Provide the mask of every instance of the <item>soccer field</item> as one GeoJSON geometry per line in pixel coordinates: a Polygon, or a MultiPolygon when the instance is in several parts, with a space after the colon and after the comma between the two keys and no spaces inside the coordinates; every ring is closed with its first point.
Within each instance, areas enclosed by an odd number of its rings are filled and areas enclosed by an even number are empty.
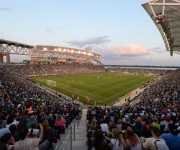
{"type": "Polygon", "coordinates": [[[32,78],[31,81],[39,83],[48,86],[47,84],[47,80],[56,81],[56,86],[54,87],[49,87],[55,90],[71,97],[73,96],[77,99],[78,96],[80,101],[86,104],[95,104],[100,105],[109,104],[115,101],[139,87],[154,79],[154,77],[152,76],[137,75],[127,74],[123,74],[112,72],[105,72],[107,73],[103,73],[81,74],[72,75],[58,76],[54,76],[40,77],[32,78]],[[87,97],[89,97],[89,101],[88,99],[87,97]]]}

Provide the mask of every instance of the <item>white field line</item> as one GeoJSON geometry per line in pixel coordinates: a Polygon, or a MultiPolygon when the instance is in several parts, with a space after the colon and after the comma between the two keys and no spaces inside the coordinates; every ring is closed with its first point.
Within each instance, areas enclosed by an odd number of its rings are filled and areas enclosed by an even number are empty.
{"type": "MultiPolygon", "coordinates": [[[[84,97],[85,98],[86,96],[80,95],[86,93],[84,91],[87,91],[87,90],[83,90],[79,92],[70,91],[66,89],[63,89],[63,88],[58,88],[61,89],[63,91],[63,90],[76,95],[75,94],[79,96],[84,97]],[[81,94],[78,93],[81,93],[81,94]],[[82,91],[83,91],[83,92],[82,91]],[[84,92],[84,93],[83,93],[84,92]]],[[[93,95],[99,98],[98,99],[102,99],[102,97],[100,97],[92,93],[90,94],[93,95]]],[[[97,88],[94,88],[94,89],[97,89],[97,88]]],[[[88,96],[88,95],[87,95],[88,96]]],[[[91,99],[92,100],[92,99],[91,99]]]]}
{"type": "MultiPolygon", "coordinates": [[[[125,92],[126,91],[127,91],[133,87],[134,87],[141,84],[140,82],[139,84],[135,84],[137,85],[132,86],[129,88],[121,92],[106,98],[107,99],[104,99],[100,101],[97,102],[103,102],[112,97],[116,96],[125,92]]],[[[133,90],[130,92],[131,93],[133,90]]],[[[126,95],[127,95],[127,94],[126,93],[126,95]]]]}
{"type": "MultiPolygon", "coordinates": [[[[96,94],[91,93],[91,95],[94,95],[96,97],[98,97],[98,99],[104,99],[100,101],[97,102],[103,102],[109,99],[110,98],[114,97],[121,94],[130,89],[133,87],[134,87],[141,84],[140,82],[139,84],[137,84],[133,86],[132,86],[129,88],[123,91],[121,91],[121,92],[106,98],[105,99],[100,96],[95,95],[96,94]]],[[[99,88],[100,87],[94,87],[96,88],[82,90],[79,92],[73,92],[75,91],[72,92],[66,89],[60,88],[59,89],[66,91],[70,93],[75,94],[77,95],[85,98],[85,96],[81,95],[82,94],[86,93],[85,92],[85,91],[92,90],[99,88]],[[80,92],[81,94],[79,94],[80,92]]],[[[61,83],[61,84],[67,86],[65,84],[61,83]]],[[[133,90],[130,92],[131,93],[133,90]]],[[[93,100],[92,98],[91,100],[93,100]]]]}
{"type": "MultiPolygon", "coordinates": [[[[127,91],[133,87],[137,86],[137,85],[140,85],[142,83],[136,84],[136,85],[132,86],[131,87],[121,92],[106,98],[106,99],[104,99],[92,93],[91,93],[91,95],[97,96],[96,97],[98,97],[98,100],[99,98],[104,100],[98,101],[98,102],[103,102],[109,99],[108,99],[116,96],[121,94],[124,93],[125,91],[127,91]]],[[[81,97],[85,97],[85,96],[83,96],[78,93],[85,94],[83,93],[84,91],[88,91],[88,90],[83,90],[79,92],[71,92],[69,90],[65,90],[65,91],[68,91],[68,92],[81,96],[81,97]]],[[[132,90],[130,93],[135,90],[132,90]]],[[[97,88],[94,88],[94,89],[97,89],[97,88]]],[[[129,94],[126,94],[125,96],[129,94]]],[[[63,88],[62,90],[64,90],[63,88]]],[[[61,88],[60,89],[61,89],[61,88]]],[[[88,96],[88,95],[87,96],[88,96]]],[[[91,100],[92,100],[92,99],[91,100]]]]}
{"type": "MultiPolygon", "coordinates": [[[[96,86],[96,87],[89,89],[82,90],[79,92],[77,93],[82,93],[86,91],[98,89],[99,87],[96,86]]],[[[100,95],[101,99],[103,98],[101,97],[100,95]]],[[[94,95],[93,93],[92,95],[94,95]]],[[[99,97],[98,95],[97,97],[99,97]]],[[[64,85],[64,84],[63,83],[63,85],[64,85]]],[[[67,89],[67,91],[68,91],[68,90],[67,89]]],[[[72,93],[72,92],[71,91],[71,93],[72,93]]],[[[95,96],[96,96],[96,95],[95,94],[95,96]]]]}

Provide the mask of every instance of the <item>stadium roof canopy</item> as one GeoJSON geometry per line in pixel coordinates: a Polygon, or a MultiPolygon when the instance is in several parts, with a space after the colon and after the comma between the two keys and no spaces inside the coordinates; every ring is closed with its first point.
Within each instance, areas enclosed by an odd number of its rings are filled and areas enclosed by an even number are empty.
{"type": "Polygon", "coordinates": [[[20,43],[12,41],[4,40],[5,39],[0,39],[0,44],[4,44],[16,46],[29,48],[33,48],[33,46],[31,45],[20,43]]]}
{"type": "Polygon", "coordinates": [[[170,54],[172,57],[173,53],[177,53],[180,54],[180,0],[148,0],[146,3],[142,4],[143,7],[152,19],[155,24],[159,30],[164,41],[167,51],[170,51],[170,54]]]}

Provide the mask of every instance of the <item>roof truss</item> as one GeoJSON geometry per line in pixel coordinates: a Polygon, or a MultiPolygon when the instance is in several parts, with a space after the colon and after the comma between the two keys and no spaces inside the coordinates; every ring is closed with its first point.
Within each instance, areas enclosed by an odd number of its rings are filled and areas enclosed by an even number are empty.
{"type": "Polygon", "coordinates": [[[144,4],[143,5],[143,6],[154,22],[159,30],[161,34],[165,44],[168,51],[170,51],[171,56],[173,55],[173,51],[174,52],[179,54],[180,48],[180,19],[179,21],[180,15],[180,0],[148,0],[148,2],[144,4]]]}

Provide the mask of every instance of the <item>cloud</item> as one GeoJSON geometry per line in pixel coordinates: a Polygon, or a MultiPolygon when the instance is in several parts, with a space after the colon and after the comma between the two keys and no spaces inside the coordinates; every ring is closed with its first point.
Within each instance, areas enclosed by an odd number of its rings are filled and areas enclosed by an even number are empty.
{"type": "Polygon", "coordinates": [[[108,40],[109,36],[105,36],[107,35],[103,36],[89,38],[85,40],[79,41],[80,40],[69,41],[65,42],[67,43],[74,46],[82,47],[87,46],[94,45],[98,46],[96,45],[106,44],[110,42],[109,38],[108,40]]]}
{"type": "Polygon", "coordinates": [[[167,51],[161,47],[154,47],[150,49],[150,51],[156,53],[160,53],[158,54],[163,53],[167,51]]]}
{"type": "Polygon", "coordinates": [[[42,29],[45,30],[47,33],[54,34],[64,29],[62,26],[58,26],[60,27],[47,27],[42,29]]]}
{"type": "Polygon", "coordinates": [[[49,29],[51,28],[45,28],[46,32],[54,34],[55,32],[56,31],[49,29]]]}
{"type": "Polygon", "coordinates": [[[117,55],[125,57],[136,57],[149,54],[149,49],[147,48],[142,47],[138,45],[126,45],[128,46],[123,46],[109,47],[104,49],[103,52],[104,53],[108,53],[112,55],[113,53],[113,55],[117,55]]]}
{"type": "Polygon", "coordinates": [[[7,7],[4,7],[0,6],[0,11],[10,11],[11,9],[7,7]]]}
{"type": "Polygon", "coordinates": [[[61,26],[60,25],[59,30],[62,30],[64,28],[61,26]]]}

